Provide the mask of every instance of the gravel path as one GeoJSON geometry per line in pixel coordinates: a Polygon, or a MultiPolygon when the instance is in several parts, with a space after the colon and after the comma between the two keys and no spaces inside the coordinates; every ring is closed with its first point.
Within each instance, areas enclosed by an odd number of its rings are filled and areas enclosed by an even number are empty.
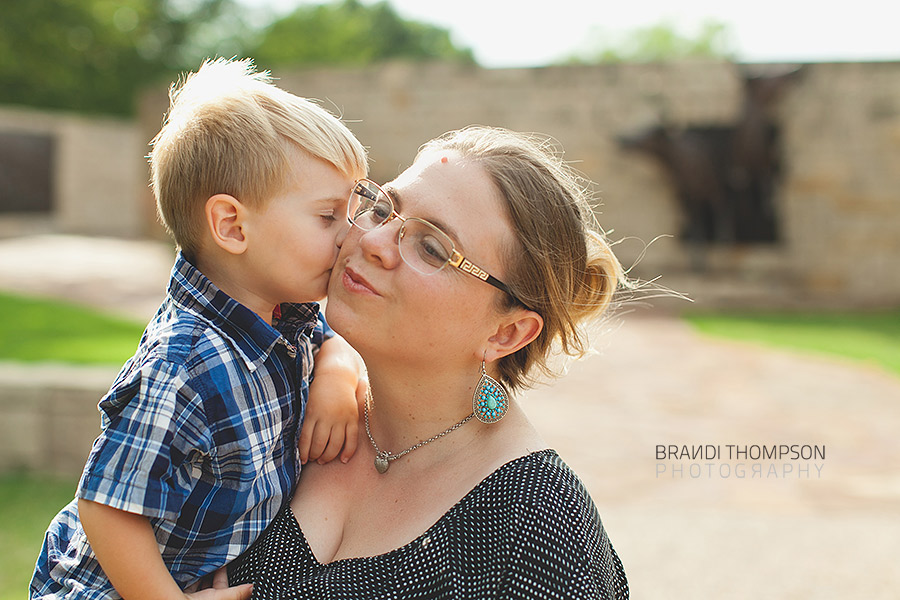
{"type": "MultiPolygon", "coordinates": [[[[545,437],[583,478],[598,506],[611,537],[627,568],[635,599],[752,598],[797,599],[864,598],[898,598],[900,584],[900,434],[900,379],[872,366],[703,338],[680,321],[643,308],[624,316],[599,338],[600,354],[574,364],[565,378],[527,393],[521,401],[545,437]],[[754,453],[783,445],[814,448],[825,455],[803,460],[754,458],[754,453]],[[704,455],[657,458],[658,445],[675,446],[692,454],[701,445],[704,455]]],[[[173,259],[167,244],[63,236],[0,239],[0,289],[64,297],[146,320],[159,304],[173,259]]]]}

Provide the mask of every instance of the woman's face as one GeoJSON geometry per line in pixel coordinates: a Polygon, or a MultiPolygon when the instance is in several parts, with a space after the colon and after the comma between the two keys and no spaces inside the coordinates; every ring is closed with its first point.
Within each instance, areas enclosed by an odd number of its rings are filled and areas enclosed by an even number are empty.
{"type": "MultiPolygon", "coordinates": [[[[498,318],[496,295],[502,293],[484,282],[449,265],[432,275],[423,275],[402,261],[398,245],[399,219],[395,219],[369,232],[352,226],[343,242],[329,283],[326,313],[329,324],[365,356],[368,349],[388,351],[398,359],[429,364],[435,359],[471,363],[473,356],[480,359],[486,341],[496,330],[498,318]]],[[[418,217],[436,225],[451,237],[457,250],[469,259],[501,280],[507,276],[501,258],[503,248],[511,248],[514,238],[497,190],[481,167],[464,159],[455,151],[431,150],[422,154],[413,165],[392,182],[383,186],[392,197],[395,209],[402,217],[418,217]]]]}

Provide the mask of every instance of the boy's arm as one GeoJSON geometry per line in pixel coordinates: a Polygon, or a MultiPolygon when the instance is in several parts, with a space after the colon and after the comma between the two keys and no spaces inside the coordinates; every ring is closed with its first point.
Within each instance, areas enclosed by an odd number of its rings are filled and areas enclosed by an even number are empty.
{"type": "Polygon", "coordinates": [[[334,335],[323,342],[315,358],[314,378],[310,386],[306,415],[301,431],[299,446],[301,462],[316,461],[323,463],[331,461],[340,453],[341,462],[347,462],[355,452],[358,440],[359,406],[365,399],[368,387],[364,363],[356,351],[340,336],[334,335]]]}
{"type": "Polygon", "coordinates": [[[216,590],[207,590],[196,595],[186,596],[170,574],[160,554],[156,539],[149,520],[144,516],[119,510],[96,502],[80,499],[78,503],[79,517],[92,549],[105,573],[119,594],[126,600],[146,598],[151,599],[173,599],[182,600],[187,597],[214,600],[243,600],[250,597],[253,587],[248,585],[216,590]]]}

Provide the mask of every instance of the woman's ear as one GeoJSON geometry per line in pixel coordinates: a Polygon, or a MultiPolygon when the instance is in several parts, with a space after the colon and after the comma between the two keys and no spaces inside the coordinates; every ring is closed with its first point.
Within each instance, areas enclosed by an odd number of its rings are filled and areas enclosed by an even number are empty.
{"type": "Polygon", "coordinates": [[[208,199],[205,206],[205,218],[213,240],[217,246],[232,254],[241,254],[247,250],[247,240],[244,229],[247,210],[240,201],[228,194],[215,194],[208,199]]]}
{"type": "Polygon", "coordinates": [[[514,353],[537,338],[543,327],[543,319],[538,313],[525,309],[516,309],[498,326],[497,330],[489,339],[489,343],[484,357],[486,361],[490,362],[514,353]]]}

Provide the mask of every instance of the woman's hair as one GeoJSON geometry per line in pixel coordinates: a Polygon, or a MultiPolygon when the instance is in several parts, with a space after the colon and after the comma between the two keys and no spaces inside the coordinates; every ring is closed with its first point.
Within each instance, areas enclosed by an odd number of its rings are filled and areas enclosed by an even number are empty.
{"type": "Polygon", "coordinates": [[[272,84],[268,72],[256,72],[252,60],[206,60],[198,71],[190,74],[170,88],[170,108],[164,125],[153,141],[150,155],[151,183],[161,220],[180,248],[190,256],[199,248],[204,226],[202,212],[206,199],[218,193],[230,194],[249,207],[260,208],[284,185],[291,145],[327,162],[352,179],[365,177],[367,170],[366,150],[340,120],[317,104],[284,91],[272,84]]]}
{"type": "MultiPolygon", "coordinates": [[[[534,341],[498,362],[500,378],[513,390],[537,380],[536,375],[554,376],[550,360],[557,350],[571,357],[581,357],[589,350],[584,323],[604,315],[618,287],[626,282],[625,273],[596,222],[585,180],[565,164],[549,140],[501,129],[474,126],[448,133],[425,144],[421,150],[451,149],[482,167],[492,180],[504,201],[514,232],[516,246],[504,249],[505,281],[519,300],[544,318],[543,330],[534,341]]],[[[504,310],[513,307],[517,300],[503,294],[504,310]]]]}

